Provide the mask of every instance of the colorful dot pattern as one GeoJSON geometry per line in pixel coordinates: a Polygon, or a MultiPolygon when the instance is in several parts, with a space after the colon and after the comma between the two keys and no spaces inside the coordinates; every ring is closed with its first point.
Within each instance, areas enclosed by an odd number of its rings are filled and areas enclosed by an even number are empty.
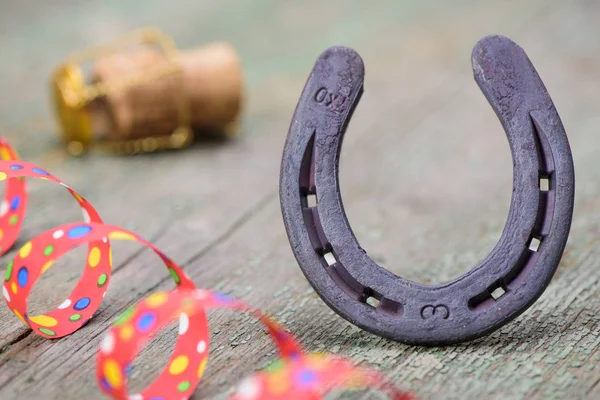
{"type": "Polygon", "coordinates": [[[302,400],[319,399],[331,389],[377,386],[387,392],[392,399],[403,400],[411,397],[398,391],[377,373],[353,367],[348,361],[304,353],[296,340],[279,325],[260,311],[224,294],[198,289],[181,268],[154,246],[134,233],[116,226],[104,224],[90,203],[68,186],[40,167],[20,160],[9,144],[0,137],[0,180],[6,180],[5,196],[0,206],[0,255],[6,253],[16,242],[25,215],[27,200],[25,177],[33,177],[56,182],[65,187],[80,205],[85,222],[66,224],[46,231],[27,242],[7,265],[2,291],[7,305],[19,319],[39,335],[52,339],[69,335],[87,323],[99,307],[107,289],[112,268],[112,254],[109,240],[133,240],[150,248],[160,257],[177,286],[175,291],[155,293],[124,311],[102,341],[97,356],[97,379],[100,389],[111,398],[118,399],[155,400],[188,399],[197,387],[207,367],[209,348],[209,333],[206,310],[214,308],[226,308],[250,313],[264,324],[278,348],[281,359],[268,370],[248,378],[230,398],[235,400],[272,399],[302,400]],[[83,244],[88,244],[88,253],[81,279],[66,300],[54,310],[42,315],[29,316],[27,310],[27,299],[36,281],[63,255],[72,249],[83,244]],[[140,394],[127,394],[127,380],[131,372],[131,364],[136,355],[153,336],[174,320],[179,320],[178,339],[170,361],[156,380],[140,394]]]}
{"type": "MultiPolygon", "coordinates": [[[[175,264],[151,244],[138,236],[119,227],[95,222],[85,224],[77,223],[66,224],[49,230],[35,237],[20,249],[16,257],[12,260],[5,276],[4,286],[10,295],[9,307],[23,316],[25,321],[34,331],[48,338],[58,338],[72,333],[90,319],[101,304],[109,283],[111,270],[110,243],[106,238],[116,236],[112,233],[118,232],[117,237],[136,241],[153,249],[165,263],[171,274],[178,274],[178,287],[182,289],[196,287],[180,267],[175,264]],[[27,312],[27,298],[34,285],[48,265],[52,265],[56,260],[69,251],[88,242],[89,245],[87,262],[80,280],[67,300],[53,311],[41,316],[29,316],[27,312]],[[46,317],[59,322],[51,326],[45,325],[46,317]],[[49,243],[52,243],[52,252],[48,252],[49,243]],[[58,236],[56,232],[63,232],[58,236]]],[[[143,331],[151,328],[154,324],[153,315],[149,314],[138,322],[137,328],[143,331]]]]}
{"type": "Polygon", "coordinates": [[[134,398],[150,399],[154,398],[175,399],[188,398],[193,393],[204,373],[208,357],[209,335],[205,318],[206,310],[216,308],[224,308],[249,312],[260,320],[271,334],[282,357],[287,360],[301,359],[301,349],[294,338],[275,322],[261,312],[225,295],[205,290],[193,289],[186,289],[167,292],[158,292],[143,300],[134,307],[128,309],[119,317],[102,342],[97,360],[97,379],[102,390],[114,399],[127,399],[128,395],[126,390],[127,368],[141,349],[159,331],[173,321],[179,320],[179,334],[173,355],[161,374],[145,391],[134,396],[134,398]]]}
{"type": "MultiPolygon", "coordinates": [[[[108,240],[103,240],[111,232],[120,228],[109,228],[105,226],[94,208],[82,197],[49,173],[30,163],[19,161],[11,161],[1,160],[0,165],[0,177],[5,176],[9,188],[13,182],[20,182],[19,177],[34,177],[41,178],[61,184],[66,187],[89,217],[91,221],[86,224],[80,223],[64,225],[44,232],[22,246],[15,257],[9,264],[5,276],[4,287],[11,295],[9,300],[5,297],[9,308],[37,333],[48,338],[59,338],[74,332],[90,319],[98,308],[107,289],[111,270],[109,257],[110,247],[108,240]],[[27,311],[27,299],[36,281],[53,265],[56,260],[73,248],[83,244],[88,244],[88,258],[80,280],[68,298],[71,306],[63,308],[59,307],[46,314],[38,316],[30,316],[27,311]],[[97,285],[91,293],[89,281],[96,282],[102,281],[103,285],[97,285]],[[51,324],[47,321],[57,321],[51,324]],[[76,313],[80,317],[73,317],[76,313]]],[[[24,215],[27,196],[24,190],[18,194],[19,200],[11,202],[7,214],[0,218],[0,229],[5,234],[2,240],[4,251],[9,250],[17,239],[24,215]],[[12,225],[9,220],[17,216],[19,223],[12,225]]],[[[3,148],[7,143],[0,141],[0,154],[3,148]]]]}
{"type": "Polygon", "coordinates": [[[396,400],[412,400],[413,396],[398,390],[379,373],[352,365],[349,361],[341,358],[335,358],[325,354],[309,354],[296,361],[285,360],[264,371],[245,379],[238,387],[236,391],[229,399],[234,400],[288,400],[292,399],[303,400],[321,399],[325,393],[335,390],[362,389],[370,387],[376,387],[387,394],[389,398],[396,400]]]}

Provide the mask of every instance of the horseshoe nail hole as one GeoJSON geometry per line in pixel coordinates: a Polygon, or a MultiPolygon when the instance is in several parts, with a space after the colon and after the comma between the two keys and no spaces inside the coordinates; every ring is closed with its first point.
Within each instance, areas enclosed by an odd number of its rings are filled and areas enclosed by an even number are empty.
{"type": "Polygon", "coordinates": [[[334,255],[330,252],[323,254],[323,257],[328,266],[330,266],[334,265],[337,261],[334,255]]]}
{"type": "Polygon", "coordinates": [[[306,197],[307,202],[307,206],[310,208],[318,206],[317,205],[317,199],[316,194],[308,194],[306,197]]]}
{"type": "Polygon", "coordinates": [[[540,189],[541,190],[539,191],[546,192],[550,190],[550,179],[547,177],[540,177],[539,185],[540,189]]]}
{"type": "Polygon", "coordinates": [[[503,287],[499,287],[492,291],[491,295],[494,300],[498,300],[501,297],[506,293],[506,291],[503,287]]]}
{"type": "Polygon", "coordinates": [[[541,244],[541,238],[533,237],[532,238],[529,244],[529,250],[536,252],[538,251],[541,244]]]}
{"type": "Polygon", "coordinates": [[[365,300],[365,303],[369,305],[374,308],[377,308],[380,304],[381,302],[377,298],[370,296],[365,300]]]}

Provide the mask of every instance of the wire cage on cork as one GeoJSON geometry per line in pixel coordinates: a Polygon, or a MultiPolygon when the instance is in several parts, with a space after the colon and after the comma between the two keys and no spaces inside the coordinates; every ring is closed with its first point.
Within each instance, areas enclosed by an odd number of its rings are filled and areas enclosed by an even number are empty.
{"type": "Polygon", "coordinates": [[[156,28],[144,28],[124,35],[115,41],[74,53],[53,72],[51,83],[56,114],[68,152],[73,155],[80,155],[93,148],[120,154],[132,154],[184,148],[192,143],[195,132],[203,131],[231,137],[236,133],[242,102],[242,79],[241,64],[235,49],[225,43],[215,43],[186,51],[179,51],[172,39],[156,28]]]}

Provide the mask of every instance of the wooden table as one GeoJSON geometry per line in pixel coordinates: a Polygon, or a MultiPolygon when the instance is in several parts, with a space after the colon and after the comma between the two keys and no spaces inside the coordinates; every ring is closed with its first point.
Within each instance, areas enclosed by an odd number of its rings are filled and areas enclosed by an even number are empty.
{"type": "MultiPolygon", "coordinates": [[[[597,240],[600,236],[600,43],[600,2],[594,0],[416,1],[365,1],[187,0],[166,2],[157,0],[36,1],[3,3],[0,18],[0,131],[26,159],[51,170],[92,202],[106,221],[137,231],[179,262],[199,286],[221,290],[266,310],[289,328],[310,351],[330,351],[379,368],[402,387],[413,391],[422,399],[460,398],[527,399],[600,398],[600,275],[597,240]],[[460,346],[425,348],[397,344],[363,332],[336,316],[313,292],[295,262],[282,223],[277,192],[281,151],[293,110],[316,56],[329,45],[346,44],[361,52],[367,67],[365,94],[344,143],[341,171],[342,192],[355,233],[372,258],[404,277],[425,283],[440,283],[466,272],[491,250],[500,236],[508,210],[512,185],[511,158],[503,130],[471,77],[470,50],[478,39],[493,32],[509,36],[525,48],[547,86],[563,119],[574,153],[577,181],[576,206],[570,240],[556,276],[542,298],[521,317],[488,337],[460,346]],[[172,35],[183,48],[221,39],[234,43],[243,57],[249,87],[242,139],[225,143],[203,142],[183,152],[135,157],[117,157],[92,154],[82,159],[69,158],[58,142],[47,89],[50,71],[71,51],[115,37],[120,33],[145,25],[155,25],[172,35]]],[[[102,334],[123,309],[158,289],[170,289],[174,285],[155,255],[131,243],[114,243],[114,278],[101,308],[86,327],[61,340],[46,340],[29,331],[5,306],[0,307],[0,399],[102,399],[95,382],[95,353],[102,334]]],[[[275,359],[274,348],[262,331],[247,315],[219,312],[211,314],[212,352],[207,375],[193,398],[223,398],[246,375],[275,359]]],[[[80,219],[78,207],[62,188],[44,181],[30,181],[30,208],[18,247],[43,230],[80,219]]],[[[81,272],[85,248],[63,258],[34,289],[29,312],[47,312],[65,299],[81,272]]],[[[152,342],[135,363],[131,389],[143,388],[165,365],[176,336],[174,326],[152,342]]],[[[15,249],[1,259],[6,265],[15,249]]]]}

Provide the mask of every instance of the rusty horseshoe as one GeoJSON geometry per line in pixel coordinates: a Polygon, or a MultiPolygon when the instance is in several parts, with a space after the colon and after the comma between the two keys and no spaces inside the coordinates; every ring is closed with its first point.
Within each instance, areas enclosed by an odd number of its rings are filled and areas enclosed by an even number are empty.
{"type": "Polygon", "coordinates": [[[284,223],[291,246],[298,263],[310,283],[326,304],[341,316],[359,327],[386,338],[410,344],[439,345],[458,343],[481,337],[497,329],[522,313],[538,299],[550,282],[560,261],[569,235],[574,205],[574,166],[566,133],[549,94],[526,54],[517,44],[502,36],[487,36],[477,43],[471,56],[475,80],[503,125],[510,146],[513,162],[513,192],[507,221],[498,244],[482,262],[470,271],[447,283],[439,285],[424,285],[404,279],[376,264],[361,247],[353,233],[344,211],[338,180],[340,152],[344,133],[363,91],[364,67],[361,57],[353,50],[345,47],[331,47],[318,58],[301,95],[291,123],[283,154],[280,178],[280,199],[284,223]]]}

